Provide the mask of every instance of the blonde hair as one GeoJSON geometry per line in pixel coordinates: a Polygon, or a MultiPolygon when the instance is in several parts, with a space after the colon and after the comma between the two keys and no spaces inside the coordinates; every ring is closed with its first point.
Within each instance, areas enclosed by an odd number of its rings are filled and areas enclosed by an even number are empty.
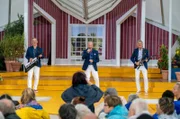
{"type": "Polygon", "coordinates": [[[26,88],[28,89],[24,89],[22,93],[21,102],[22,104],[26,104],[32,101],[33,100],[35,100],[35,95],[34,91],[30,88],[26,88]]]}

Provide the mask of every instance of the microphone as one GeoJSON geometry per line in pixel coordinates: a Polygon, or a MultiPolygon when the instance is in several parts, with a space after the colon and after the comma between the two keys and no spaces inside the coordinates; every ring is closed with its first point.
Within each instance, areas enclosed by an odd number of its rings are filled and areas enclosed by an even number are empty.
{"type": "Polygon", "coordinates": [[[88,53],[92,51],[92,49],[88,48],[87,51],[88,53]]]}

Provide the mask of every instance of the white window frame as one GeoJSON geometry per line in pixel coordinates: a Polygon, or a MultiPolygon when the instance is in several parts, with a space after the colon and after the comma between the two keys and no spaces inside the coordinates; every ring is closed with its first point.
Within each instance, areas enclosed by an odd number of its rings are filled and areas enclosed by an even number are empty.
{"type": "MultiPolygon", "coordinates": [[[[73,37],[78,38],[78,36],[72,36],[71,33],[72,33],[71,31],[71,27],[74,26],[85,26],[86,28],[86,33],[85,31],[86,36],[84,36],[86,39],[86,47],[87,49],[88,38],[93,38],[89,36],[87,36],[88,32],[88,27],[91,27],[89,26],[94,27],[101,26],[103,29],[102,34],[103,32],[103,36],[97,36],[94,38],[102,38],[102,55],[100,56],[99,57],[101,61],[104,60],[105,60],[105,53],[106,55],[105,50],[105,46],[106,48],[105,41],[106,43],[105,34],[105,25],[103,24],[69,24],[69,35],[68,33],[69,37],[68,42],[68,48],[69,46],[68,51],[69,49],[68,54],[68,59],[71,60],[76,59],[74,60],[79,59],[81,59],[81,56],[71,56],[71,38],[73,37]]],[[[81,39],[83,36],[80,36],[81,39]]]]}

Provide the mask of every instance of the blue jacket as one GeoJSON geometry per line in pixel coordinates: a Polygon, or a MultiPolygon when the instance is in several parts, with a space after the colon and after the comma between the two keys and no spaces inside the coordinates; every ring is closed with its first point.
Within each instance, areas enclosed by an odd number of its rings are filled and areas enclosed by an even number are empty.
{"type": "MultiPolygon", "coordinates": [[[[29,47],[28,48],[26,53],[26,57],[28,60],[29,63],[30,58],[34,58],[39,56],[41,53],[42,55],[41,59],[42,58],[44,57],[42,48],[38,47],[37,46],[37,51],[34,57],[33,52],[34,48],[35,47],[31,46],[29,47]]],[[[40,58],[39,58],[37,66],[40,67],[41,67],[41,62],[40,58]]]]}
{"type": "Polygon", "coordinates": [[[128,117],[128,109],[127,111],[126,107],[118,105],[119,106],[114,107],[114,109],[110,111],[110,113],[106,115],[106,118],[109,119],[127,119],[128,117]]]}
{"type": "MultiPolygon", "coordinates": [[[[82,69],[85,70],[87,69],[89,64],[90,64],[89,59],[90,61],[90,53],[87,52],[88,49],[84,50],[82,54],[82,58],[84,61],[84,63],[82,69]]],[[[92,51],[93,55],[93,59],[92,57],[93,61],[93,63],[92,64],[95,70],[97,71],[98,70],[97,67],[97,62],[99,62],[99,55],[97,50],[93,49],[92,51]]]]}
{"type": "MultiPolygon", "coordinates": [[[[137,47],[136,49],[134,49],[133,53],[130,59],[135,65],[135,61],[136,63],[138,60],[138,56],[139,50],[137,47]]],[[[148,50],[143,48],[143,53],[142,58],[143,60],[147,58],[149,62],[149,57],[148,50]]],[[[143,62],[144,65],[147,70],[148,68],[147,62],[143,62]]]]}
{"type": "Polygon", "coordinates": [[[174,101],[174,104],[177,115],[180,115],[180,100],[176,101],[174,101]]]}
{"type": "Polygon", "coordinates": [[[94,103],[99,101],[103,95],[103,93],[97,86],[93,85],[89,86],[91,85],[80,84],[79,85],[74,87],[72,86],[63,92],[61,96],[63,100],[67,103],[71,103],[72,99],[76,97],[81,96],[85,97],[85,103],[93,113],[94,111],[94,103]]]}

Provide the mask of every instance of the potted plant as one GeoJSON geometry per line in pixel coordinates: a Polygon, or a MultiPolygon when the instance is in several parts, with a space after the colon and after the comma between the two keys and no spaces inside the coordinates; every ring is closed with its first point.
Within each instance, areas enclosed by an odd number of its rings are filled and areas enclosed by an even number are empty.
{"type": "Polygon", "coordinates": [[[167,81],[168,77],[168,49],[167,48],[163,43],[160,47],[160,58],[158,60],[157,65],[158,63],[158,68],[160,68],[162,75],[162,81],[167,81]]]}
{"type": "Polygon", "coordinates": [[[5,59],[6,69],[8,71],[19,71],[22,64],[17,60],[22,57],[25,51],[24,46],[24,37],[23,33],[24,29],[23,17],[19,15],[18,16],[18,20],[7,25],[6,26],[4,30],[5,32],[5,36],[4,36],[2,41],[0,42],[0,46],[3,50],[2,49],[2,53],[5,59]]]}

